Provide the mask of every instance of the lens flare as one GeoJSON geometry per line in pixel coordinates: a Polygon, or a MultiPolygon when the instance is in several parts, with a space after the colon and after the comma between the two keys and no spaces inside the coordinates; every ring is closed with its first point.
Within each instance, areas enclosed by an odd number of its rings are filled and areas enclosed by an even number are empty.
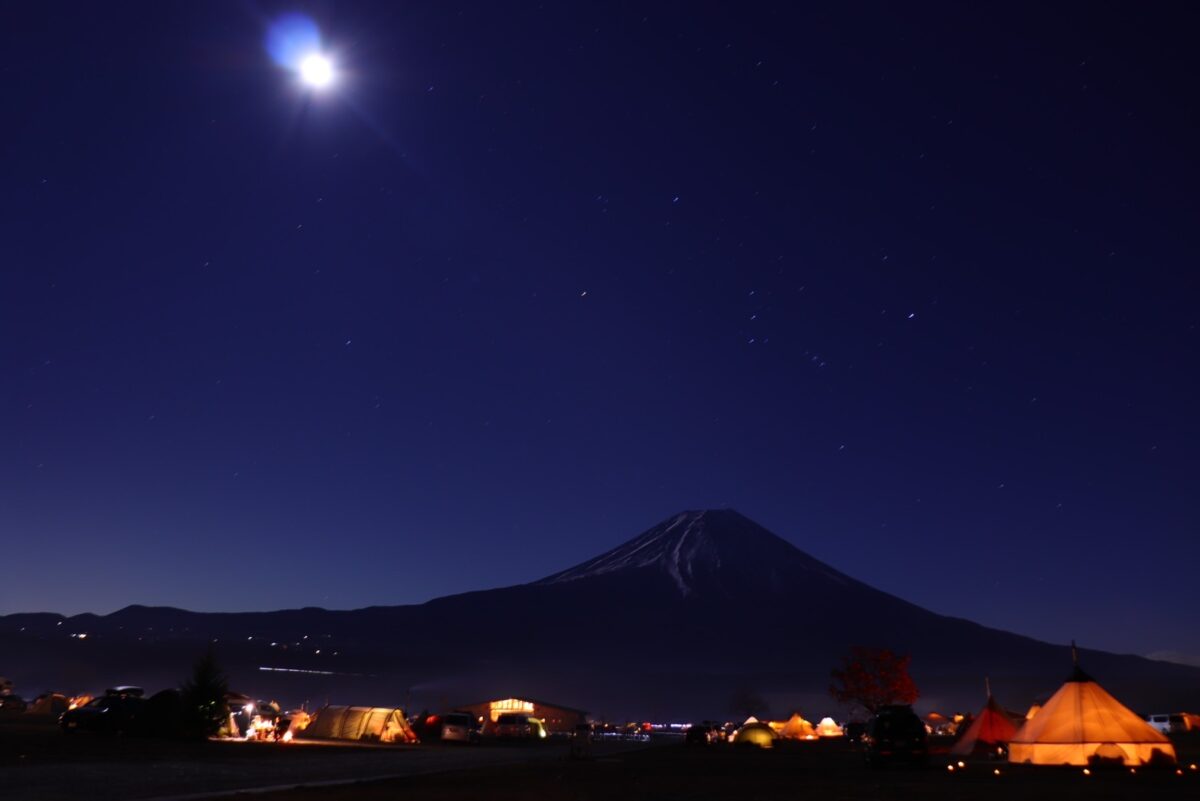
{"type": "Polygon", "coordinates": [[[316,23],[308,16],[296,13],[289,13],[278,18],[268,28],[266,40],[266,49],[278,66],[298,70],[304,58],[321,49],[320,33],[316,23]]]}
{"type": "Polygon", "coordinates": [[[319,29],[313,19],[303,14],[290,13],[278,17],[270,26],[267,32],[265,46],[273,61],[278,65],[296,73],[303,84],[313,89],[323,89],[334,82],[335,72],[333,61],[323,48],[319,29]]]}

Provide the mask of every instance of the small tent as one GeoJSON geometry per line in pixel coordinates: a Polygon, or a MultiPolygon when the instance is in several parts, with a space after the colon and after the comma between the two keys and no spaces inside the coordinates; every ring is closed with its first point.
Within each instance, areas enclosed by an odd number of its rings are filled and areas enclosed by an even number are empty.
{"type": "Polygon", "coordinates": [[[44,693],[36,698],[26,711],[30,714],[56,717],[67,711],[70,706],[70,702],[65,695],[57,693],[44,693]]]}
{"type": "Polygon", "coordinates": [[[923,720],[927,729],[931,734],[938,735],[954,734],[955,725],[953,720],[935,711],[931,711],[923,720]]]}
{"type": "Polygon", "coordinates": [[[407,721],[402,709],[391,707],[359,707],[327,705],[318,711],[303,732],[304,738],[368,741],[387,743],[415,743],[418,739],[407,721]]]}
{"type": "Polygon", "coordinates": [[[772,724],[772,729],[774,729],[780,738],[796,740],[809,739],[815,739],[816,733],[811,723],[803,718],[799,713],[795,713],[786,721],[779,724],[772,724]]]}
{"type": "Polygon", "coordinates": [[[771,748],[776,738],[775,733],[768,724],[755,721],[742,726],[734,735],[733,743],[741,745],[751,745],[763,748],[771,748]]]}
{"type": "Polygon", "coordinates": [[[1017,727],[1011,717],[995,700],[989,692],[984,708],[970,725],[961,735],[952,747],[950,753],[957,756],[966,756],[985,751],[989,751],[1008,744],[1016,733],[1017,727]]]}
{"type": "Polygon", "coordinates": [[[816,725],[816,734],[820,737],[824,738],[833,737],[839,737],[844,735],[844,730],[830,717],[825,717],[816,725]]]}
{"type": "Polygon", "coordinates": [[[1118,761],[1127,765],[1138,765],[1160,760],[1175,761],[1174,747],[1167,737],[1151,727],[1141,718],[1118,701],[1091,678],[1076,666],[1074,673],[1033,718],[1027,719],[1009,743],[1009,762],[1048,765],[1087,765],[1091,760],[1118,761]]]}

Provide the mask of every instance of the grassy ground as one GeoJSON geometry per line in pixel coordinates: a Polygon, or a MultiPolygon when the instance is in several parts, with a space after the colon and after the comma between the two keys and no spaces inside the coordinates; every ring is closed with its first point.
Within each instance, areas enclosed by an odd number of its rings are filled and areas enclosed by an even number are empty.
{"type": "MultiPolygon", "coordinates": [[[[926,769],[869,770],[863,766],[860,755],[845,743],[833,742],[803,743],[767,751],[737,747],[691,748],[678,744],[603,758],[487,768],[341,787],[299,789],[259,797],[264,801],[381,801],[404,797],[405,801],[526,800],[594,801],[617,799],[624,801],[683,799],[688,801],[810,799],[1006,799],[1189,799],[1200,798],[1200,773],[1185,769],[1182,777],[1171,771],[1094,771],[1090,776],[1077,769],[1019,767],[981,761],[949,773],[942,762],[926,769]]],[[[1180,756],[1198,758],[1193,742],[1180,756]]]]}
{"type": "MultiPolygon", "coordinates": [[[[506,764],[529,764],[562,761],[568,751],[565,741],[530,746],[497,744],[478,747],[459,745],[362,745],[307,741],[284,744],[261,742],[190,742],[96,735],[84,732],[64,734],[52,722],[10,721],[0,721],[0,801],[119,801],[201,795],[251,789],[311,785],[372,777],[435,773],[447,775],[506,764]]],[[[601,752],[612,752],[615,747],[606,745],[601,752]]]]}
{"type": "Polygon", "coordinates": [[[360,747],[207,742],[193,743],[63,734],[51,725],[0,725],[0,801],[149,798],[270,787],[310,786],[255,795],[263,801],[380,801],[403,798],[407,801],[512,801],[535,798],[539,801],[627,801],[681,799],[692,801],[776,799],[948,799],[1018,799],[1200,799],[1200,771],[1188,770],[1189,763],[1200,762],[1200,736],[1176,740],[1184,775],[1168,771],[1097,770],[1087,777],[1078,769],[1018,767],[981,761],[950,773],[942,756],[928,769],[867,770],[854,746],[838,741],[790,743],[769,751],[729,746],[699,748],[676,742],[629,751],[630,744],[603,744],[592,759],[570,760],[564,743],[525,747],[360,747]],[[401,778],[332,785],[326,783],[383,775],[401,778]]]}

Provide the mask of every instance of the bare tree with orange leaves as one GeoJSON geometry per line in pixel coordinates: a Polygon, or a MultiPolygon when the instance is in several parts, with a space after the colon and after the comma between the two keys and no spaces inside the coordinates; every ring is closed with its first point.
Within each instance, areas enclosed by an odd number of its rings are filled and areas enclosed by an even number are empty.
{"type": "Polygon", "coordinates": [[[897,654],[889,649],[870,648],[855,645],[844,659],[842,667],[832,670],[830,692],[838,702],[858,704],[873,715],[885,706],[895,704],[912,704],[919,696],[919,690],[908,672],[911,656],[897,654]]]}

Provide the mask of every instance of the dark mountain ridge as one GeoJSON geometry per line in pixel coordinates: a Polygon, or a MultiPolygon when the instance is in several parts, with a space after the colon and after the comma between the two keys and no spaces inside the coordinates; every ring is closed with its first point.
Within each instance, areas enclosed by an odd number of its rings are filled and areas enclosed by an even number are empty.
{"type": "MultiPolygon", "coordinates": [[[[841,574],[731,509],[682,512],[606,553],[532,583],[442,597],[421,604],[334,611],[311,607],[270,612],[200,613],[166,607],[130,606],[108,615],[18,614],[0,618],[0,670],[29,695],[47,688],[88,692],[116,682],[140,683],[152,688],[176,684],[186,676],[191,662],[210,644],[242,691],[285,699],[446,707],[487,697],[523,694],[552,699],[614,717],[715,717],[750,712],[785,714],[790,708],[835,711],[827,691],[830,670],[853,644],[886,647],[913,655],[912,669],[927,706],[966,709],[977,707],[984,675],[1007,703],[1021,705],[1052,692],[1069,670],[1069,649],[931,612],[841,574]]],[[[1085,664],[1111,691],[1138,708],[1200,707],[1200,669],[1096,651],[1082,651],[1085,664]]]]}

